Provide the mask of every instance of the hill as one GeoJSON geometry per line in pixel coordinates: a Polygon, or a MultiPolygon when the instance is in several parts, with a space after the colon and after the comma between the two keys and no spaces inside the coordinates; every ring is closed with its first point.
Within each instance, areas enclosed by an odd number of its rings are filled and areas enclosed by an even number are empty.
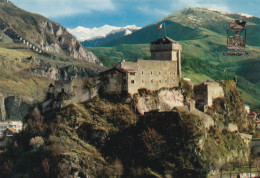
{"type": "MultiPolygon", "coordinates": [[[[85,49],[71,34],[67,32],[65,28],[54,22],[42,16],[27,12],[17,7],[9,1],[1,0],[0,3],[0,108],[1,106],[0,115],[8,115],[7,110],[13,110],[8,107],[5,100],[9,97],[15,97],[10,107],[19,107],[22,101],[23,101],[29,104],[33,104],[43,101],[49,84],[56,80],[67,80],[72,78],[87,77],[94,77],[101,71],[105,69],[97,57],[91,52],[85,49]]],[[[4,120],[5,118],[0,117],[0,120],[4,120]]]]}
{"type": "MultiPolygon", "coordinates": [[[[137,94],[132,102],[127,103],[118,101],[114,102],[98,96],[86,102],[79,104],[72,104],[58,111],[51,111],[41,114],[37,108],[24,119],[25,129],[8,141],[6,151],[0,153],[0,176],[21,177],[95,177],[206,177],[212,171],[224,170],[231,171],[234,167],[245,164],[248,158],[249,152],[248,146],[240,133],[250,132],[251,124],[244,109],[243,101],[233,81],[223,81],[225,97],[216,99],[213,106],[204,114],[194,109],[189,112],[178,112],[174,111],[158,112],[154,110],[146,115],[142,116],[134,110],[139,97],[144,97],[149,100],[151,105],[157,106],[157,101],[151,98],[157,98],[160,91],[152,92],[148,91],[137,94]],[[230,131],[230,124],[238,128],[238,132],[230,131]]],[[[172,89],[183,93],[188,93],[184,90],[172,89]]],[[[162,90],[167,92],[167,88],[162,90]]]]}
{"type": "MultiPolygon", "coordinates": [[[[259,33],[256,32],[260,30],[260,19],[257,17],[246,16],[242,14],[223,13],[219,11],[202,8],[186,8],[162,19],[137,31],[132,34],[105,44],[102,47],[88,48],[92,51],[103,61],[106,66],[112,66],[118,61],[123,59],[128,60],[134,60],[139,58],[150,59],[149,48],[149,43],[163,36],[165,31],[161,30],[157,30],[157,26],[161,23],[165,21],[167,30],[167,36],[181,43],[183,47],[183,52],[190,56],[189,60],[196,58],[202,61],[206,61],[209,68],[216,69],[224,76],[229,77],[230,80],[235,76],[240,77],[239,86],[242,90],[245,101],[254,107],[260,106],[260,97],[259,99],[260,88],[259,81],[256,79],[260,78],[258,70],[259,66],[258,59],[258,55],[260,51],[260,44],[256,42],[260,37],[259,33]],[[236,19],[245,20],[247,23],[246,27],[247,31],[247,45],[246,50],[251,54],[248,56],[241,56],[237,57],[231,56],[223,56],[223,52],[227,52],[226,43],[226,30],[228,27],[228,21],[233,21],[236,19]],[[253,65],[255,70],[251,70],[253,65]],[[226,71],[224,75],[223,71],[226,71]]],[[[185,66],[184,75],[186,77],[194,76],[191,78],[195,79],[195,83],[201,79],[200,75],[205,76],[209,78],[216,79],[210,75],[206,74],[207,69],[201,67],[201,73],[198,75],[193,69],[200,66],[193,65],[193,62],[191,61],[189,66],[185,66]],[[185,74],[190,73],[190,75],[185,74]]]]}
{"type": "Polygon", "coordinates": [[[10,2],[0,1],[0,17],[1,31],[8,35],[14,39],[19,36],[18,41],[20,37],[46,52],[52,55],[64,57],[70,57],[87,61],[95,63],[100,64],[99,60],[90,52],[84,49],[82,45],[63,27],[56,23],[44,17],[37,14],[33,14],[25,11],[17,7],[9,1],[10,2]]]}

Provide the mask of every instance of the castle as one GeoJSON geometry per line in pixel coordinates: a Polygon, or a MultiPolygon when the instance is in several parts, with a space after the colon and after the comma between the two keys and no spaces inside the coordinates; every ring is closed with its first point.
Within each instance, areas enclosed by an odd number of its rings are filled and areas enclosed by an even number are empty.
{"type": "Polygon", "coordinates": [[[181,56],[182,46],[177,42],[167,37],[163,37],[155,41],[150,44],[151,58],[153,60],[137,60],[133,62],[129,62],[123,61],[119,62],[115,67],[101,73],[101,77],[103,81],[103,92],[107,94],[115,94],[128,93],[132,95],[138,92],[139,89],[145,88],[149,90],[158,90],[161,88],[172,88],[179,87],[180,83],[181,75],[181,56]]]}

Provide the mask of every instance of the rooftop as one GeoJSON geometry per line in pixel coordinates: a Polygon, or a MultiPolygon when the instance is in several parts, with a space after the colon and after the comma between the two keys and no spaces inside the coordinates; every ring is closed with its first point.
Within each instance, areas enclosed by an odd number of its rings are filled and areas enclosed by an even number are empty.
{"type": "Polygon", "coordinates": [[[150,43],[153,44],[169,44],[173,43],[178,44],[178,42],[171,39],[171,38],[164,36],[164,37],[150,43]]]}

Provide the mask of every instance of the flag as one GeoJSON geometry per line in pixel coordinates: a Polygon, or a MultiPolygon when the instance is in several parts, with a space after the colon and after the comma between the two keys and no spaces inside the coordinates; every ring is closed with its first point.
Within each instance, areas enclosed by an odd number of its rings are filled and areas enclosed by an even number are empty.
{"type": "Polygon", "coordinates": [[[158,29],[164,28],[164,24],[165,26],[164,22],[162,23],[158,26],[158,29]]]}

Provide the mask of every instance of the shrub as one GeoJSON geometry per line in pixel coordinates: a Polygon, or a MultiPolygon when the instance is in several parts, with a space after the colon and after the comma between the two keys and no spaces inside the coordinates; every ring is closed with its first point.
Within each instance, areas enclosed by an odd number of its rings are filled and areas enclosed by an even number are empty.
{"type": "Polygon", "coordinates": [[[31,147],[32,145],[34,149],[37,149],[44,144],[44,141],[42,137],[36,136],[38,137],[31,138],[30,143],[31,147]]]}
{"type": "Polygon", "coordinates": [[[1,167],[0,172],[5,175],[7,175],[11,173],[13,169],[14,163],[13,165],[12,161],[8,160],[4,162],[4,163],[1,167]]]}
{"type": "Polygon", "coordinates": [[[114,167],[116,171],[117,176],[119,176],[123,175],[124,169],[123,165],[120,159],[117,158],[114,163],[114,167]]]}
{"type": "Polygon", "coordinates": [[[43,161],[42,159],[42,166],[45,174],[48,175],[49,175],[49,168],[50,170],[49,166],[49,162],[47,158],[46,157],[43,161]]]}
{"type": "Polygon", "coordinates": [[[156,130],[152,128],[148,128],[147,130],[141,133],[141,136],[147,150],[149,156],[158,156],[161,152],[162,145],[165,144],[165,140],[163,138],[160,134],[158,134],[156,130]]]}

